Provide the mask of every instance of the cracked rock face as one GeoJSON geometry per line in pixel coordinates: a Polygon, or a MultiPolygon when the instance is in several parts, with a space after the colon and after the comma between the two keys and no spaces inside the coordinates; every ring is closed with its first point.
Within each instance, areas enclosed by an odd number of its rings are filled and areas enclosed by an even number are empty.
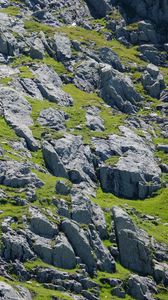
{"type": "Polygon", "coordinates": [[[168,221],[166,212],[168,188],[168,117],[168,9],[167,0],[43,0],[0,0],[0,300],[18,300],[53,299],[90,300],[130,298],[141,300],[167,299],[168,273],[168,258],[167,235],[168,221]]]}

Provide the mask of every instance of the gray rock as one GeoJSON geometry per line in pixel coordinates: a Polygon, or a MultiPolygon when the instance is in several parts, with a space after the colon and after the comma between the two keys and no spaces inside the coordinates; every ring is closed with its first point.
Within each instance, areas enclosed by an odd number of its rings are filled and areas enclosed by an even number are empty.
{"type": "Polygon", "coordinates": [[[75,222],[68,220],[66,220],[62,222],[62,227],[61,227],[63,231],[67,237],[73,248],[76,254],[81,258],[82,262],[86,264],[88,271],[88,272],[92,274],[93,273],[96,266],[96,263],[94,258],[93,253],[88,241],[83,229],[81,229],[75,222]]]}
{"type": "Polygon", "coordinates": [[[141,95],[137,93],[130,78],[124,74],[114,69],[109,65],[102,65],[100,72],[100,95],[109,105],[118,109],[126,113],[132,113],[136,111],[139,104],[139,103],[142,99],[141,95]]]}
{"type": "Polygon", "coordinates": [[[166,145],[162,144],[158,144],[157,147],[158,152],[159,151],[164,151],[162,152],[168,153],[168,145],[164,144],[166,145]]]}
{"type": "Polygon", "coordinates": [[[130,199],[136,199],[138,198],[143,199],[161,187],[160,182],[160,177],[161,171],[156,162],[154,158],[153,153],[149,147],[145,144],[142,138],[138,136],[131,130],[125,127],[120,126],[120,129],[123,135],[121,136],[111,135],[108,140],[98,139],[93,139],[93,143],[96,149],[96,154],[100,161],[99,165],[100,173],[100,179],[101,185],[104,191],[113,193],[118,196],[130,199]],[[108,158],[112,157],[115,155],[119,156],[117,164],[111,165],[105,162],[108,158]]]}
{"type": "Polygon", "coordinates": [[[43,153],[45,162],[47,166],[52,172],[55,176],[67,178],[74,183],[78,184],[83,181],[93,185],[96,178],[90,148],[89,146],[83,146],[82,136],[75,136],[68,134],[63,138],[56,140],[52,141],[52,146],[49,142],[44,142],[43,147],[43,153]]]}
{"type": "Polygon", "coordinates": [[[71,218],[75,221],[81,224],[90,224],[91,222],[91,213],[90,209],[91,203],[90,199],[89,199],[85,196],[81,195],[77,193],[76,195],[72,195],[71,198],[72,203],[71,214],[71,218]]]}
{"type": "Polygon", "coordinates": [[[0,95],[0,101],[3,107],[3,111],[5,119],[6,119],[7,123],[9,123],[15,131],[17,135],[24,138],[26,142],[29,149],[33,151],[35,151],[39,148],[37,142],[33,136],[29,126],[33,125],[33,121],[31,117],[31,107],[26,99],[14,90],[13,89],[4,87],[5,88],[1,88],[0,95]]]}
{"type": "Polygon", "coordinates": [[[3,254],[4,258],[8,261],[14,261],[17,259],[24,262],[33,258],[34,258],[34,254],[30,248],[28,243],[25,237],[21,235],[17,234],[13,232],[13,233],[8,232],[8,233],[3,234],[2,240],[4,245],[3,254]]]}
{"type": "Polygon", "coordinates": [[[0,161],[0,183],[7,186],[15,188],[24,187],[30,184],[32,184],[36,187],[40,187],[43,186],[42,180],[41,182],[36,175],[31,172],[29,166],[23,163],[18,162],[14,161],[0,161]]]}
{"type": "Polygon", "coordinates": [[[51,241],[47,239],[41,238],[36,238],[35,242],[33,246],[33,249],[38,256],[45,262],[53,265],[60,268],[68,269],[72,269],[76,267],[76,258],[73,250],[70,244],[67,239],[63,234],[59,234],[56,238],[51,245],[51,241]]]}
{"type": "Polygon", "coordinates": [[[0,299],[3,300],[24,300],[28,299],[29,300],[30,298],[29,299],[21,296],[13,287],[6,283],[1,281],[0,284],[0,299]]]}
{"type": "Polygon", "coordinates": [[[53,224],[49,221],[45,215],[41,214],[41,212],[37,209],[31,207],[29,210],[31,215],[30,220],[30,228],[34,233],[46,238],[50,238],[52,239],[57,233],[58,235],[58,230],[57,225],[53,224]]]}
{"type": "Polygon", "coordinates": [[[30,56],[34,59],[43,59],[45,50],[44,47],[44,46],[40,38],[36,38],[33,42],[32,46],[31,44],[30,52],[30,56]]]}
{"type": "Polygon", "coordinates": [[[86,125],[91,129],[89,130],[98,131],[103,131],[105,129],[104,126],[103,121],[99,115],[99,111],[100,112],[98,108],[96,107],[90,107],[87,109],[86,118],[86,122],[87,120],[86,125]]]}
{"type": "Polygon", "coordinates": [[[99,1],[93,0],[86,0],[86,1],[88,4],[90,8],[92,13],[97,17],[101,18],[105,17],[107,13],[111,10],[111,4],[109,0],[97,0],[99,1]]]}
{"type": "Polygon", "coordinates": [[[113,213],[114,223],[119,250],[120,256],[120,261],[123,266],[142,275],[151,275],[153,272],[152,254],[150,246],[151,245],[150,240],[147,234],[142,230],[136,227],[133,222],[130,218],[128,214],[122,209],[118,207],[113,207],[113,213]],[[134,255],[131,254],[134,253],[134,255]]]}
{"type": "Polygon", "coordinates": [[[157,284],[161,283],[165,285],[166,286],[168,286],[168,267],[167,263],[162,263],[156,262],[154,266],[154,278],[157,283],[157,284]]]}
{"type": "Polygon", "coordinates": [[[161,91],[165,88],[164,80],[163,77],[159,71],[158,67],[155,66],[151,64],[150,63],[147,67],[147,69],[144,73],[142,78],[142,82],[145,89],[149,94],[151,96],[155,98],[160,98],[161,91]]]}
{"type": "Polygon", "coordinates": [[[60,110],[57,110],[52,108],[48,108],[48,109],[43,110],[40,114],[38,121],[42,126],[46,126],[56,130],[63,130],[67,127],[65,127],[65,122],[68,118],[68,115],[64,112],[60,110]]]}
{"type": "Polygon", "coordinates": [[[97,259],[97,267],[102,271],[110,273],[115,272],[115,262],[112,256],[109,251],[103,244],[98,234],[95,229],[90,228],[91,240],[91,244],[97,259]]]}
{"type": "Polygon", "coordinates": [[[37,79],[35,81],[40,91],[44,98],[45,98],[52,102],[57,103],[62,106],[69,106],[73,104],[73,100],[70,95],[69,95],[62,90],[61,89],[62,82],[60,78],[56,72],[54,72],[54,70],[50,68],[45,65],[43,65],[35,70],[34,73],[37,79]]]}
{"type": "Polygon", "coordinates": [[[109,48],[105,47],[101,48],[100,48],[99,52],[99,56],[101,60],[101,62],[111,65],[113,68],[121,72],[123,71],[124,67],[123,67],[121,62],[118,56],[114,51],[109,48]]]}
{"type": "Polygon", "coordinates": [[[26,93],[28,93],[30,96],[40,100],[43,100],[43,97],[36,84],[32,79],[28,78],[22,78],[21,77],[20,82],[26,93]]]}
{"type": "Polygon", "coordinates": [[[128,281],[128,286],[127,293],[137,300],[153,300],[155,299],[152,293],[157,293],[156,283],[151,279],[146,277],[141,277],[137,275],[131,275],[131,276],[128,281]]]}
{"type": "Polygon", "coordinates": [[[64,180],[59,180],[58,182],[57,180],[56,187],[56,193],[62,195],[68,195],[70,193],[71,187],[68,182],[67,182],[64,180]]]}
{"type": "Polygon", "coordinates": [[[108,235],[107,230],[106,222],[104,214],[101,208],[101,207],[96,204],[92,202],[91,203],[91,217],[92,221],[96,228],[98,232],[101,239],[106,239],[108,235]]]}
{"type": "Polygon", "coordinates": [[[8,32],[4,32],[0,34],[0,51],[3,55],[8,56],[14,56],[16,48],[16,40],[12,34],[8,32]]]}
{"type": "Polygon", "coordinates": [[[59,61],[66,61],[70,59],[71,59],[72,54],[71,49],[71,43],[68,37],[65,36],[61,34],[55,34],[54,38],[52,42],[52,48],[56,54],[56,56],[59,61]]]}
{"type": "Polygon", "coordinates": [[[99,70],[100,68],[99,63],[92,59],[91,59],[81,63],[77,68],[76,73],[74,80],[75,85],[79,88],[87,92],[91,92],[95,91],[98,87],[99,83],[99,70]]]}

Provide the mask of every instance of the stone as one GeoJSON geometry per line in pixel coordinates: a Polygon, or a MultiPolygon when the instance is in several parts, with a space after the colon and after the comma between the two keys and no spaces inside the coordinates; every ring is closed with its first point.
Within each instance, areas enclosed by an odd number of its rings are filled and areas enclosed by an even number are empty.
{"type": "Polygon", "coordinates": [[[79,184],[81,182],[87,182],[92,185],[93,185],[96,180],[96,178],[90,148],[89,146],[84,146],[81,136],[75,136],[67,134],[62,138],[57,140],[53,140],[51,146],[51,143],[45,142],[43,144],[43,153],[45,162],[47,166],[52,172],[55,176],[59,177],[63,177],[69,179],[73,183],[79,184]]]}
{"type": "Polygon", "coordinates": [[[60,34],[55,34],[55,35],[52,42],[52,48],[56,54],[58,61],[66,61],[70,59],[71,59],[72,54],[71,49],[71,43],[69,39],[69,38],[64,35],[60,34]]]}
{"type": "Polygon", "coordinates": [[[27,146],[31,151],[35,151],[39,149],[38,143],[33,136],[29,126],[33,125],[33,121],[31,117],[31,107],[26,99],[14,90],[10,88],[2,87],[0,93],[0,103],[2,103],[4,116],[7,122],[15,131],[17,135],[24,138],[27,144],[27,146]]]}
{"type": "Polygon", "coordinates": [[[104,213],[99,205],[95,204],[96,203],[91,202],[91,217],[92,221],[96,228],[96,229],[98,232],[101,239],[106,239],[108,236],[106,222],[105,218],[104,213]]]}
{"type": "Polygon", "coordinates": [[[111,4],[109,0],[97,0],[99,1],[93,0],[86,0],[86,1],[88,4],[90,8],[92,13],[93,13],[93,15],[99,18],[101,18],[105,17],[108,12],[109,12],[111,8],[111,4]]]}
{"type": "Polygon", "coordinates": [[[99,49],[99,56],[101,60],[101,62],[112,66],[115,69],[121,72],[124,70],[124,67],[123,67],[121,62],[118,56],[114,51],[109,48],[105,47],[99,49]]]}
{"type": "Polygon", "coordinates": [[[77,67],[75,76],[74,81],[75,85],[82,90],[86,91],[87,92],[92,92],[98,89],[99,81],[99,73],[100,65],[95,60],[91,59],[83,62],[77,67]]]}
{"type": "Polygon", "coordinates": [[[39,179],[38,178],[35,174],[30,171],[30,167],[27,164],[18,162],[16,161],[12,161],[8,160],[10,161],[0,161],[0,174],[1,172],[0,179],[0,184],[2,184],[13,188],[17,188],[24,187],[30,184],[34,184],[35,187],[39,187],[38,188],[43,186],[43,182],[39,179]]]}
{"type": "Polygon", "coordinates": [[[73,100],[70,95],[69,95],[62,90],[61,89],[62,82],[60,78],[56,72],[52,69],[44,65],[34,70],[34,74],[36,77],[35,83],[36,83],[42,95],[45,99],[47,99],[52,102],[57,103],[62,106],[70,106],[73,104],[73,100]]]}
{"type": "Polygon", "coordinates": [[[86,124],[88,128],[89,126],[90,130],[97,131],[104,131],[105,127],[104,129],[104,123],[100,116],[99,115],[99,109],[96,107],[90,107],[87,109],[86,118],[86,122],[87,120],[86,124]]]}
{"type": "Polygon", "coordinates": [[[65,130],[66,126],[65,125],[65,121],[68,120],[68,115],[64,112],[60,110],[58,110],[51,108],[50,108],[43,110],[40,114],[39,119],[38,117],[38,122],[43,126],[44,126],[57,130],[57,131],[61,130],[65,130]]]}
{"type": "Polygon", "coordinates": [[[8,261],[15,261],[16,259],[21,261],[24,262],[31,259],[35,256],[33,252],[30,248],[28,243],[25,237],[16,233],[12,232],[14,233],[6,232],[8,233],[3,234],[2,240],[4,245],[3,254],[4,258],[8,261]]]}
{"type": "Polygon", "coordinates": [[[40,38],[36,38],[33,42],[30,49],[30,56],[34,59],[43,59],[45,50],[44,47],[44,46],[40,38]]]}
{"type": "Polygon", "coordinates": [[[96,256],[97,260],[97,266],[101,271],[110,273],[115,272],[115,262],[112,256],[109,251],[103,244],[98,234],[95,229],[91,228],[90,229],[91,239],[92,247],[96,256]]]}
{"type": "Polygon", "coordinates": [[[41,212],[37,209],[33,209],[35,208],[30,207],[29,211],[31,215],[30,220],[30,228],[34,233],[46,238],[50,238],[50,239],[54,238],[54,236],[58,234],[58,230],[57,225],[53,224],[49,221],[45,215],[41,214],[41,212]]]}
{"type": "Polygon", "coordinates": [[[151,97],[157,98],[159,99],[162,91],[165,87],[165,85],[164,80],[162,75],[159,71],[158,67],[154,66],[156,65],[149,64],[147,67],[147,69],[144,73],[142,79],[142,83],[146,91],[148,92],[151,97]]]}
{"type": "Polygon", "coordinates": [[[3,300],[31,300],[31,298],[28,298],[30,299],[21,296],[13,287],[6,283],[1,281],[0,284],[0,299],[3,300]]]}
{"type": "Polygon", "coordinates": [[[112,212],[113,210],[113,216],[116,235],[118,247],[119,247],[120,261],[123,266],[141,275],[152,275],[153,271],[152,254],[150,246],[151,244],[150,239],[146,232],[137,228],[129,216],[124,210],[119,207],[113,207],[112,212]],[[134,255],[131,254],[134,253],[134,255]]]}
{"type": "Polygon", "coordinates": [[[123,112],[130,114],[131,113],[136,112],[138,106],[142,99],[141,95],[137,93],[130,78],[124,74],[116,70],[109,65],[105,64],[107,65],[102,65],[100,71],[100,86],[99,84],[100,92],[100,96],[111,106],[118,109],[123,112]]]}
{"type": "Polygon", "coordinates": [[[111,135],[108,140],[93,138],[93,143],[95,147],[95,153],[98,158],[99,166],[99,177],[102,188],[105,192],[110,192],[120,197],[131,199],[143,199],[150,195],[161,187],[160,182],[160,177],[161,171],[156,162],[152,151],[144,142],[142,138],[137,136],[133,131],[128,128],[120,126],[120,130],[123,136],[111,135]],[[117,155],[118,159],[117,163],[113,165],[106,163],[106,160],[116,155],[117,155]]]}
{"type": "Polygon", "coordinates": [[[81,259],[84,264],[86,264],[88,271],[91,274],[93,274],[94,270],[96,267],[96,263],[94,258],[93,253],[88,241],[83,229],[80,228],[77,223],[74,222],[69,220],[66,220],[62,222],[62,226],[61,227],[63,231],[67,237],[75,252],[81,259]]]}
{"type": "Polygon", "coordinates": [[[141,300],[153,300],[156,298],[151,294],[156,293],[157,293],[157,290],[155,282],[151,279],[146,277],[141,277],[137,275],[131,275],[131,276],[128,281],[128,286],[127,293],[133,297],[134,299],[141,300]]]}

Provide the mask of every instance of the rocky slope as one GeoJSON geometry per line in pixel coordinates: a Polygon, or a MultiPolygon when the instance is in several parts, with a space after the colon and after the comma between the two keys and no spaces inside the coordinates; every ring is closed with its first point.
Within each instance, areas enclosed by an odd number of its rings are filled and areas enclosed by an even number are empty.
{"type": "Polygon", "coordinates": [[[0,300],[40,300],[44,299],[107,300],[123,298],[127,299],[148,300],[156,299],[164,300],[168,299],[168,217],[168,72],[168,0],[132,0],[51,0],[2,0],[0,4],[0,222],[0,300]]]}

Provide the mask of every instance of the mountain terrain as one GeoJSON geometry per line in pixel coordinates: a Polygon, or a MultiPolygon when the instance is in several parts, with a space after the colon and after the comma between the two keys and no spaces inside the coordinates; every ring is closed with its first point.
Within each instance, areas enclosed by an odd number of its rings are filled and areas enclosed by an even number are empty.
{"type": "Polygon", "coordinates": [[[122,298],[128,300],[168,300],[168,294],[168,0],[21,0],[0,0],[0,251],[0,300],[116,300],[122,298]]]}

